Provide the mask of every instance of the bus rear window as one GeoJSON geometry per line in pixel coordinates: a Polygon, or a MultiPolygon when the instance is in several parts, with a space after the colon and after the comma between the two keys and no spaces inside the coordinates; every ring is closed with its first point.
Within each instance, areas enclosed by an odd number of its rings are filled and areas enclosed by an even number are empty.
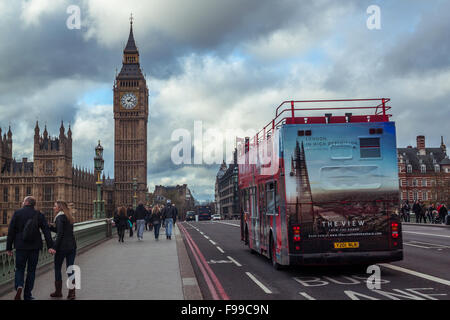
{"type": "Polygon", "coordinates": [[[380,143],[380,138],[360,138],[360,157],[363,158],[380,158],[381,156],[380,143]]]}

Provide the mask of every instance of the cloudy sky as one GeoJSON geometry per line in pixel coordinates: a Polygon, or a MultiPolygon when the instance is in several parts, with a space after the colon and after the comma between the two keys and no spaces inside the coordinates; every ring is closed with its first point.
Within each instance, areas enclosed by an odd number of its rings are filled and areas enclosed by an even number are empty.
{"type": "Polygon", "coordinates": [[[100,139],[105,148],[105,171],[113,177],[113,137],[112,88],[116,70],[120,70],[122,53],[128,37],[130,12],[134,17],[134,33],[150,92],[150,111],[148,137],[148,184],[151,192],[156,184],[170,185],[188,183],[197,199],[213,199],[215,177],[219,165],[174,165],[171,160],[171,150],[179,143],[171,140],[172,131],[183,128],[194,134],[194,121],[202,121],[203,130],[250,129],[257,130],[272,119],[275,107],[285,100],[360,98],[388,97],[392,99],[393,120],[397,123],[397,146],[415,145],[415,136],[425,134],[427,145],[438,146],[442,134],[450,146],[450,19],[450,1],[398,0],[394,1],[262,0],[127,0],[0,0],[0,127],[4,130],[11,124],[14,141],[13,153],[16,158],[32,157],[34,125],[37,119],[41,125],[47,124],[50,135],[57,135],[61,120],[72,127],[74,139],[74,165],[92,169],[95,143],[100,139]],[[368,30],[366,23],[370,15],[365,11],[373,3],[381,8],[381,30],[368,30]],[[81,29],[69,29],[66,24],[70,4],[80,6],[81,29]]]}

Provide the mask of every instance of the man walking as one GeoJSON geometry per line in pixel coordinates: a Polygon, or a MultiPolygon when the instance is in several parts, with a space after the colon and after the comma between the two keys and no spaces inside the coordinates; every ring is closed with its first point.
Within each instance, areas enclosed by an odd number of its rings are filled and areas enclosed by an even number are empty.
{"type": "Polygon", "coordinates": [[[171,239],[173,225],[176,221],[177,215],[178,215],[177,208],[171,204],[171,200],[167,200],[167,204],[164,208],[162,212],[162,218],[166,227],[166,239],[171,239]]]}
{"type": "Polygon", "coordinates": [[[138,240],[142,240],[145,227],[145,218],[147,213],[145,208],[143,204],[141,202],[137,207],[135,213],[135,217],[137,228],[137,234],[138,240]]]}
{"type": "MultiPolygon", "coordinates": [[[[408,200],[406,200],[406,201],[402,208],[403,218],[404,216],[404,222],[410,222],[410,211],[411,209],[408,200]]],[[[242,222],[242,219],[241,220],[242,222]]]]}
{"type": "Polygon", "coordinates": [[[40,230],[43,232],[49,253],[54,254],[53,243],[49,227],[43,214],[35,209],[36,201],[34,197],[28,196],[23,200],[23,208],[16,211],[11,220],[8,231],[7,241],[7,245],[6,249],[9,256],[13,256],[13,245],[16,250],[16,256],[15,287],[16,291],[15,300],[21,300],[22,289],[24,292],[24,300],[33,300],[32,294],[35,278],[35,273],[38,262],[39,252],[43,247],[42,238],[40,230]],[[27,276],[25,281],[25,268],[27,268],[27,276]]]}

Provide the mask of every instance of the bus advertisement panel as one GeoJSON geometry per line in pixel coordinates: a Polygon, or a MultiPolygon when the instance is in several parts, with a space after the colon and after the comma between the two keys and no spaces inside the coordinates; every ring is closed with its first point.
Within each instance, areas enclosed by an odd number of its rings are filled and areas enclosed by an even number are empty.
{"type": "Polygon", "coordinates": [[[291,224],[298,224],[301,245],[292,243],[290,252],[295,260],[295,252],[305,254],[309,253],[346,251],[353,252],[386,251],[386,260],[401,260],[401,250],[389,252],[402,244],[391,237],[391,217],[398,208],[399,198],[398,170],[397,165],[395,126],[393,122],[370,123],[297,125],[284,125],[281,130],[285,173],[286,212],[291,224]]]}

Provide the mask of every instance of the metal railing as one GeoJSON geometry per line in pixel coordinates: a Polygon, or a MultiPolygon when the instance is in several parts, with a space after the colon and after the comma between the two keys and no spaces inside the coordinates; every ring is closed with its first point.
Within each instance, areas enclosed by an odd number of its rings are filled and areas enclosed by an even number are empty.
{"type": "MultiPolygon", "coordinates": [[[[74,234],[77,244],[77,251],[93,244],[111,237],[112,235],[112,225],[110,219],[104,219],[100,220],[93,220],[74,224],[74,234]]],[[[13,280],[15,275],[15,254],[11,257],[6,254],[6,241],[7,237],[0,237],[0,286],[5,284],[13,280]]],[[[50,253],[49,255],[47,245],[43,239],[43,249],[40,253],[39,257],[38,268],[53,262],[53,257],[50,253]]]]}

